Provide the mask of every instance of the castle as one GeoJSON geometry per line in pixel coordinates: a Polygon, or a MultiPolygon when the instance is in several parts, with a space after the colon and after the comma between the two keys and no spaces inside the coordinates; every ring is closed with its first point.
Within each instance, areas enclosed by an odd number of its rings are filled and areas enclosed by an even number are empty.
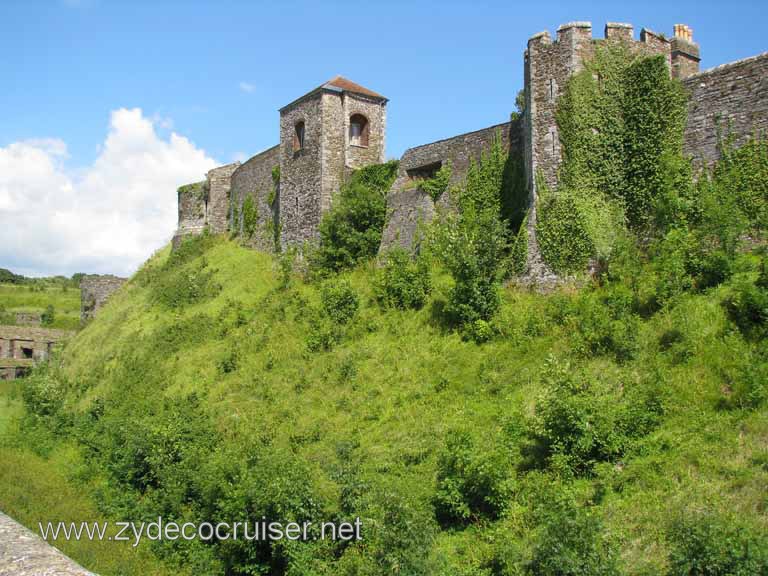
{"type": "MultiPolygon", "coordinates": [[[[512,115],[508,122],[406,150],[400,160],[398,175],[387,197],[388,216],[382,239],[382,250],[397,245],[412,246],[419,222],[431,220],[437,205],[413,182],[433,176],[446,162],[451,162],[451,184],[462,181],[470,164],[500,133],[503,147],[522,158],[529,190],[528,245],[528,275],[535,280],[553,276],[540,258],[535,238],[536,174],[541,174],[548,186],[555,187],[562,156],[555,117],[558,94],[570,76],[582,69],[600,43],[623,42],[633,53],[664,56],[672,77],[680,79],[690,96],[684,144],[686,153],[700,166],[716,161],[721,128],[727,126],[737,145],[768,128],[768,53],[699,72],[700,52],[688,25],[675,25],[672,39],[643,28],[637,41],[630,24],[607,23],[602,39],[593,38],[590,22],[573,22],[559,26],[555,40],[545,31],[530,37],[524,56],[524,84],[525,106],[522,116],[512,115]]],[[[386,97],[338,76],[280,109],[280,143],[246,161],[213,168],[203,182],[181,187],[178,192],[179,221],[174,246],[186,235],[199,233],[207,227],[212,233],[243,232],[246,222],[252,222],[255,232],[248,235],[253,246],[268,250],[278,244],[300,246],[317,240],[321,215],[331,207],[335,193],[352,170],[385,160],[386,97]]],[[[451,198],[445,193],[436,204],[449,204],[451,198]]]]}

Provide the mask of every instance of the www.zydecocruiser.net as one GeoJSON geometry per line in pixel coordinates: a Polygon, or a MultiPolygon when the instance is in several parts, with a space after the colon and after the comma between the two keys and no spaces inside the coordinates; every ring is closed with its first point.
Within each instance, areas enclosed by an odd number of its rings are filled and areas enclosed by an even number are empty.
{"type": "Polygon", "coordinates": [[[45,541],[67,540],[78,540],[124,541],[131,542],[135,548],[143,538],[152,541],[194,540],[199,539],[205,541],[244,540],[248,541],[311,540],[334,540],[343,541],[362,540],[362,522],[359,517],[351,521],[313,523],[309,521],[299,522],[292,521],[288,522],[273,521],[265,518],[253,521],[217,522],[183,522],[165,521],[161,516],[156,521],[144,522],[38,522],[38,531],[45,541]]]}

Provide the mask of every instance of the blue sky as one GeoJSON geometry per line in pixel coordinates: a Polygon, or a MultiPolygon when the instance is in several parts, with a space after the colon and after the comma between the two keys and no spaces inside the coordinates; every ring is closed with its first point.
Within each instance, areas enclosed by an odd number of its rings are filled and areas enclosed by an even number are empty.
{"type": "MultiPolygon", "coordinates": [[[[113,147],[112,161],[120,162],[118,149],[138,155],[145,140],[125,144],[128,116],[115,119],[115,111],[141,110],[132,120],[151,123],[153,145],[170,141],[172,132],[190,141],[199,162],[177,176],[194,179],[211,163],[243,159],[277,143],[278,108],[339,73],[388,97],[387,156],[398,157],[406,148],[507,120],[523,80],[523,54],[528,37],[547,28],[553,33],[559,24],[574,20],[590,20],[598,37],[606,21],[634,23],[636,37],[643,26],[671,35],[673,23],[687,23],[701,46],[703,69],[768,50],[764,35],[765,3],[688,1],[662,2],[421,2],[405,3],[113,2],[103,0],[25,1],[0,0],[0,153],[17,143],[53,142],[44,151],[67,180],[62,187],[76,189],[102,160],[111,135],[123,144],[113,147]]],[[[28,265],[0,251],[0,266],[14,265],[38,273],[75,270],[78,265],[105,269],[109,259],[28,265]]],[[[153,193],[175,205],[175,185],[164,182],[153,193]]],[[[4,226],[3,202],[0,196],[0,227],[4,226]]],[[[168,207],[159,227],[168,227],[168,207]]],[[[129,265],[118,266],[131,271],[139,251],[129,265]]]]}

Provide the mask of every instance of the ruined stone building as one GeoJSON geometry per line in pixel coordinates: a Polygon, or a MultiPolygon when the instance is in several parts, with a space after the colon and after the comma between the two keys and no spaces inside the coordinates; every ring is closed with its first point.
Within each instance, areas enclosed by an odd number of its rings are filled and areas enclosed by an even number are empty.
{"type": "MultiPolygon", "coordinates": [[[[717,160],[720,129],[727,126],[737,145],[768,128],[768,53],[699,72],[700,52],[687,25],[675,25],[672,39],[643,28],[637,40],[630,24],[607,23],[602,38],[593,38],[591,23],[573,22],[560,26],[554,39],[547,31],[532,36],[523,55],[525,108],[523,116],[511,115],[510,120],[487,128],[408,149],[400,160],[399,173],[387,197],[388,215],[382,239],[382,250],[395,245],[411,246],[419,222],[429,220],[437,209],[431,197],[420,189],[417,181],[434,175],[446,162],[450,162],[454,184],[464,178],[470,160],[488,148],[497,133],[505,147],[523,161],[528,187],[529,276],[543,277],[549,274],[539,258],[535,235],[535,202],[537,195],[534,174],[541,174],[548,185],[555,187],[562,156],[555,115],[558,95],[570,76],[582,69],[600,43],[622,42],[636,53],[664,56],[672,76],[680,80],[690,95],[684,150],[700,165],[717,160]]],[[[281,245],[298,245],[318,239],[318,224],[350,170],[385,160],[386,97],[338,76],[280,109],[280,143],[243,163],[230,164],[210,171],[205,181],[178,189],[179,224],[174,244],[186,235],[199,233],[206,227],[212,232],[242,231],[246,221],[256,222],[252,245],[271,250],[276,239],[281,245]]],[[[511,111],[517,94],[509,93],[511,111]]],[[[451,199],[445,195],[437,202],[448,204],[451,199]]]]}
{"type": "Polygon", "coordinates": [[[23,326],[0,326],[0,380],[11,380],[26,375],[35,363],[47,359],[57,343],[71,336],[73,332],[62,330],[38,328],[23,326]]]}
{"type": "Polygon", "coordinates": [[[104,305],[112,294],[120,288],[127,280],[127,279],[111,275],[87,275],[82,278],[80,285],[81,295],[81,322],[86,322],[92,319],[104,305]]]}

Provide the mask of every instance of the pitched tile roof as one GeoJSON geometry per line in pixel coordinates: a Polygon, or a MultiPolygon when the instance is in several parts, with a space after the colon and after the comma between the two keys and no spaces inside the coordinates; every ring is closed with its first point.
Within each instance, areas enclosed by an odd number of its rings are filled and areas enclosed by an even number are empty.
{"type": "Polygon", "coordinates": [[[345,91],[356,93],[380,99],[386,99],[385,97],[360,85],[341,76],[337,76],[322,85],[322,87],[333,87],[341,89],[345,91]]]}

